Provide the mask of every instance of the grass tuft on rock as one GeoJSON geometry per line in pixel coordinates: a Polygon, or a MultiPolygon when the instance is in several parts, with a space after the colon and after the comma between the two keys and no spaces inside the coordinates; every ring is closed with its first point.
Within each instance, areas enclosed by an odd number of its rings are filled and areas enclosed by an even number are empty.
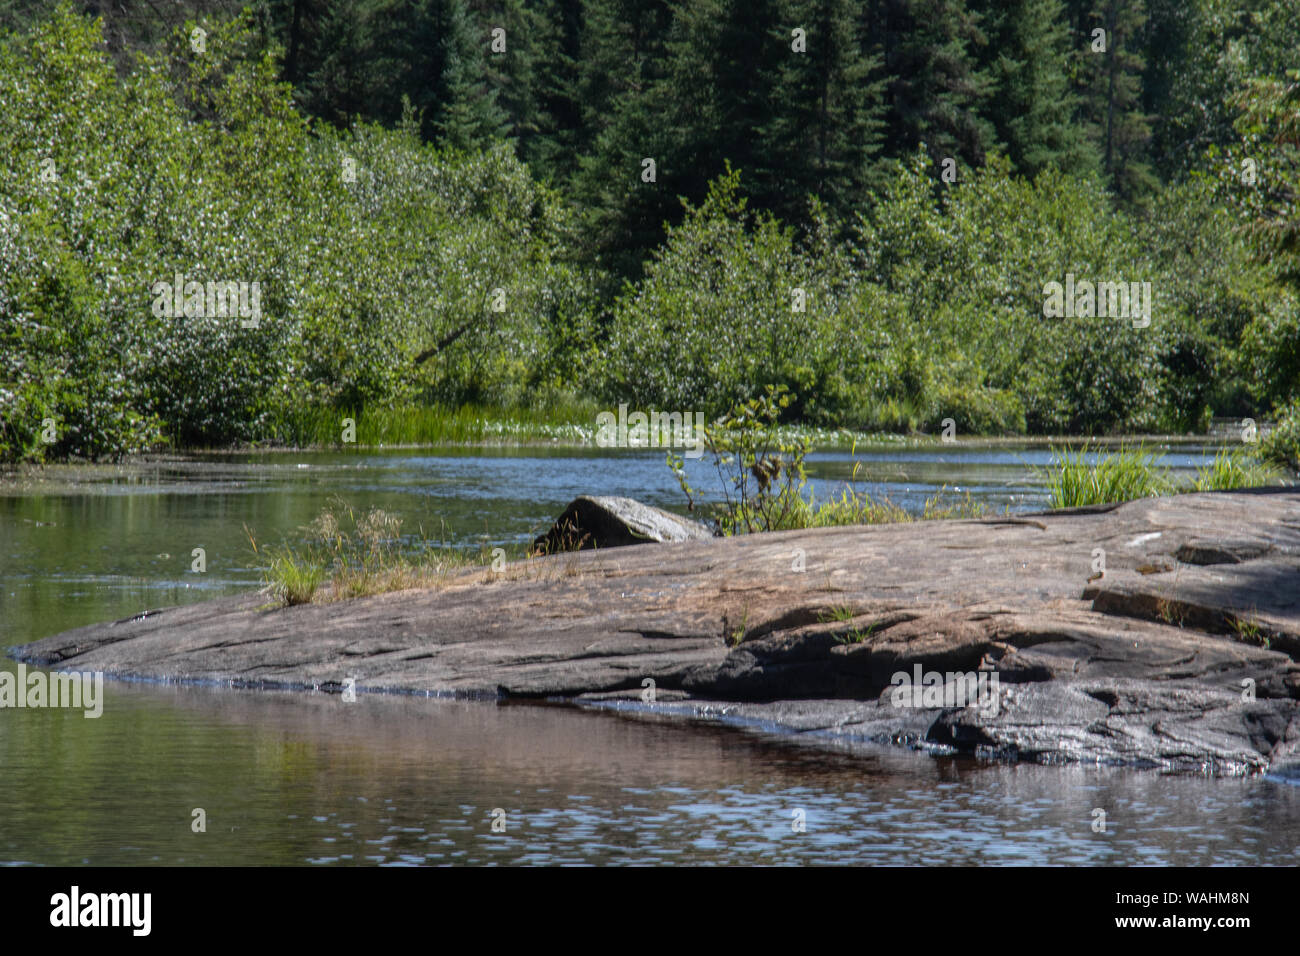
{"type": "Polygon", "coordinates": [[[450,573],[473,565],[471,555],[440,540],[429,538],[422,533],[404,538],[401,533],[401,518],[374,507],[360,514],[340,498],[333,498],[305,531],[306,543],[296,545],[287,543],[271,548],[260,548],[252,532],[245,527],[254,554],[269,561],[262,571],[267,591],[286,606],[342,600],[411,588],[434,587],[443,584],[450,573]]]}

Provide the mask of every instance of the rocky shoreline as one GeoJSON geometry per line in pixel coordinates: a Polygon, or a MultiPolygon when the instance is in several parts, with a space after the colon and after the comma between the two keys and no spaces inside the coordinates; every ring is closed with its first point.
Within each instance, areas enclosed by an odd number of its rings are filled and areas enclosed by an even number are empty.
{"type": "Polygon", "coordinates": [[[119,677],[257,687],[368,691],[517,699],[561,699],[583,707],[614,708],[684,720],[722,719],[830,747],[867,741],[1008,760],[1105,763],[1203,773],[1298,772],[1300,758],[1300,494],[1289,488],[1151,498],[1121,505],[985,519],[807,530],[721,539],[688,533],[684,540],[565,553],[454,575],[439,589],[398,592],[344,602],[271,609],[264,595],[248,594],[85,627],[16,648],[12,655],[24,662],[119,677]]]}

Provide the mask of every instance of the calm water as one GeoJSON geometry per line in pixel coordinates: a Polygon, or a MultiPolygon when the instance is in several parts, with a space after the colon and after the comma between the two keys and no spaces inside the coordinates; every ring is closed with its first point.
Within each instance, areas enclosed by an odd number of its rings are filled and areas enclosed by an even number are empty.
{"type": "MultiPolygon", "coordinates": [[[[1294,863],[1300,853],[1300,788],[1268,779],[1209,780],[1131,771],[984,765],[875,747],[829,754],[723,727],[554,707],[362,697],[350,705],[331,695],[292,695],[109,682],[102,718],[86,720],[79,711],[0,709],[0,863],[742,863],[746,862],[1211,864],[1294,863]],[[1092,832],[1094,808],[1107,812],[1107,833],[1092,832]],[[207,832],[190,829],[196,807],[206,812],[207,832]]],[[[75,626],[245,589],[260,584],[245,525],[264,543],[292,540],[332,496],[401,514],[406,531],[438,535],[469,548],[526,542],[578,492],[621,493],[680,511],[681,493],[659,454],[530,450],[214,456],[129,466],[53,468],[0,481],[0,646],[12,646],[75,626]],[[207,573],[189,570],[196,546],[206,549],[207,573]]],[[[943,485],[1017,511],[1043,506],[1029,467],[1047,462],[1047,450],[961,447],[859,452],[858,485],[913,509],[943,485]]],[[[853,460],[841,453],[811,459],[819,494],[828,494],[852,474],[853,460]]],[[[1171,451],[1167,464],[1188,469],[1205,462],[1203,448],[1171,451]]],[[[696,486],[715,487],[703,462],[692,464],[696,486]]]]}

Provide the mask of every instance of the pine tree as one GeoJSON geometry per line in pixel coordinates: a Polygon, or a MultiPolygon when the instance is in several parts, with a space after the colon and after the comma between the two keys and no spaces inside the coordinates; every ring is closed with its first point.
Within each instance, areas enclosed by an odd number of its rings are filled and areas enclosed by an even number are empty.
{"type": "MultiPolygon", "coordinates": [[[[364,23],[368,5],[365,0],[323,0],[310,13],[309,19],[299,19],[300,38],[295,58],[295,70],[302,75],[297,85],[305,108],[311,113],[336,125],[345,126],[357,115],[371,112],[378,80],[370,70],[369,40],[364,23]]],[[[299,9],[300,18],[308,14],[307,10],[299,9]]]]}
{"type": "MultiPolygon", "coordinates": [[[[437,80],[442,71],[436,20],[442,0],[422,0],[414,4],[399,0],[314,0],[294,13],[299,23],[298,54],[292,57],[295,71],[303,77],[294,85],[305,111],[344,126],[354,117],[393,125],[401,121],[404,97],[427,114],[434,110],[443,97],[437,80]]],[[[292,43],[286,52],[285,75],[289,77],[292,43]]]]}
{"type": "Polygon", "coordinates": [[[489,84],[485,60],[488,32],[477,24],[462,0],[446,0],[437,19],[442,67],[440,85],[443,97],[434,125],[439,142],[457,149],[468,150],[505,137],[509,128],[508,117],[497,101],[498,91],[489,84]]]}
{"type": "Polygon", "coordinates": [[[543,102],[543,56],[558,45],[558,26],[547,18],[542,5],[524,0],[470,0],[470,13],[482,32],[484,76],[488,89],[495,94],[495,101],[505,115],[506,137],[515,143],[518,156],[528,162],[535,160],[541,135],[551,126],[543,102]]]}
{"type": "Polygon", "coordinates": [[[599,135],[612,126],[615,120],[615,100],[627,94],[637,95],[643,92],[662,74],[665,56],[664,45],[672,20],[672,10],[667,0],[583,0],[580,48],[579,89],[585,143],[594,144],[599,135]]]}
{"type": "Polygon", "coordinates": [[[975,7],[981,15],[988,40],[981,63],[991,81],[988,116],[1011,161],[1020,172],[1032,176],[1050,165],[1069,172],[1084,172],[1098,168],[1100,161],[1096,151],[1075,121],[1079,103],[1070,81],[1068,44],[1071,38],[1061,0],[981,0],[975,7]]]}
{"type": "Polygon", "coordinates": [[[776,0],[686,0],[678,6],[677,22],[684,28],[669,41],[669,69],[670,95],[680,140],[690,145],[703,164],[688,186],[693,201],[704,201],[711,181],[724,172],[725,162],[740,170],[752,187],[760,185],[754,175],[760,156],[760,142],[754,133],[770,118],[773,69],[782,48],[771,36],[770,25],[780,16],[776,0]],[[688,109],[687,97],[698,96],[707,102],[707,110],[688,109]]]}
{"type": "Polygon", "coordinates": [[[880,151],[883,137],[883,76],[879,75],[880,58],[863,52],[852,17],[855,6],[850,0],[789,0],[770,36],[776,61],[768,95],[768,116],[758,126],[762,144],[759,167],[749,189],[757,201],[788,221],[805,217],[808,195],[817,195],[835,212],[846,216],[861,201],[868,187],[874,159],[880,151]]]}
{"type": "Polygon", "coordinates": [[[676,197],[659,174],[672,145],[662,117],[665,101],[666,40],[672,21],[672,9],[662,0],[586,0],[580,81],[583,122],[580,140],[588,145],[579,159],[573,187],[579,208],[583,210],[590,249],[604,266],[619,275],[632,276],[639,272],[642,255],[662,238],[663,221],[677,216],[676,197]],[[654,159],[656,182],[648,183],[642,180],[643,159],[654,159]]]}
{"type": "Polygon", "coordinates": [[[535,94],[539,121],[537,134],[523,156],[539,175],[557,184],[569,185],[577,166],[574,159],[585,145],[582,140],[583,118],[579,87],[581,47],[583,28],[583,0],[534,0],[537,14],[547,26],[547,39],[539,49],[534,67],[535,94]]]}
{"type": "Polygon", "coordinates": [[[996,134],[985,113],[990,95],[989,79],[978,67],[977,55],[986,39],[980,28],[979,17],[960,0],[870,0],[861,9],[868,44],[881,48],[886,76],[887,138],[892,156],[906,155],[925,142],[934,158],[958,157],[975,166],[982,162],[985,152],[996,145],[996,134]]]}
{"type": "Polygon", "coordinates": [[[1146,21],[1145,0],[1101,0],[1087,8],[1077,2],[1074,12],[1082,123],[1101,156],[1102,169],[1116,195],[1129,202],[1141,202],[1158,184],[1147,161],[1151,132],[1149,117],[1143,112],[1141,98],[1145,60],[1142,54],[1142,29],[1146,21]]]}

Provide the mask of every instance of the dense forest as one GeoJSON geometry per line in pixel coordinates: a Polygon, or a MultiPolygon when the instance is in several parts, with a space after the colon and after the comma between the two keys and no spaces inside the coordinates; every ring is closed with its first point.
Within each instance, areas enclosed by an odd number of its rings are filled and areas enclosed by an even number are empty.
{"type": "Polygon", "coordinates": [[[0,459],[117,456],[156,447],[295,440],[303,410],[358,414],[377,407],[597,408],[615,405],[717,411],[778,384],[798,396],[787,412],[806,424],[931,433],[948,417],[965,433],[1106,433],[1204,429],[1213,415],[1278,420],[1267,447],[1294,464],[1300,442],[1300,9],[1294,0],[260,0],[0,3],[0,459]],[[1050,284],[1149,288],[1145,322],[1083,306],[1055,315],[1044,304],[1050,284]],[[240,284],[244,310],[212,308],[210,284],[240,284]]]}

